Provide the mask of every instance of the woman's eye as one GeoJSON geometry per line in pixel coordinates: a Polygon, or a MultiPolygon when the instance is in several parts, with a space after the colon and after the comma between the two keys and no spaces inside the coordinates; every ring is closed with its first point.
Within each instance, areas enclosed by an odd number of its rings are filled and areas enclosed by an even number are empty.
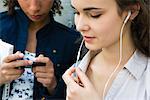
{"type": "Polygon", "coordinates": [[[102,15],[100,14],[96,15],[91,15],[92,18],[98,18],[102,15]]]}
{"type": "Polygon", "coordinates": [[[74,14],[80,15],[79,14],[79,12],[75,11],[74,10],[74,14]]]}

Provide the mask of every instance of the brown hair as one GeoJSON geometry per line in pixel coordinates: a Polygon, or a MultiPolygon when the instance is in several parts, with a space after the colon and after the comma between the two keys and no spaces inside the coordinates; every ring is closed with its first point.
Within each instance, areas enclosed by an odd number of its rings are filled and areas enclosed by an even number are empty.
{"type": "MultiPolygon", "coordinates": [[[[9,15],[13,15],[15,12],[15,7],[20,7],[17,0],[3,0],[4,4],[4,6],[8,6],[8,13],[9,15]]],[[[61,15],[61,9],[63,9],[63,7],[61,5],[61,1],[59,0],[54,0],[53,6],[51,11],[52,11],[53,14],[59,13],[57,14],[61,15]]]]}
{"type": "Polygon", "coordinates": [[[131,25],[131,36],[133,40],[135,47],[141,52],[145,55],[149,57],[150,57],[150,26],[149,22],[150,24],[149,17],[150,19],[149,10],[150,10],[149,7],[150,3],[149,5],[149,0],[116,0],[117,3],[119,7],[118,11],[120,15],[121,13],[122,12],[126,10],[130,10],[132,5],[134,5],[138,3],[140,6],[139,14],[137,16],[132,22],[131,25]]]}

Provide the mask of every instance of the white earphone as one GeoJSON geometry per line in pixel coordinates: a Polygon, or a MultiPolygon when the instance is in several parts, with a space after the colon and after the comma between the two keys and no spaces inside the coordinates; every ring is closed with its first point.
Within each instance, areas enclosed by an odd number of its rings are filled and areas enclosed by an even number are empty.
{"type": "Polygon", "coordinates": [[[124,24],[126,24],[129,19],[131,15],[131,11],[129,9],[128,14],[124,21],[124,24]]]}

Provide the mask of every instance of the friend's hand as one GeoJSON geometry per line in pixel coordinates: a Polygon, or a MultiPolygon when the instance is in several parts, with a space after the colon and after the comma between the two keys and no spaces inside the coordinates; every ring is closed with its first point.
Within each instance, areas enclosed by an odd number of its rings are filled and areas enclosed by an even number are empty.
{"type": "Polygon", "coordinates": [[[35,62],[39,62],[46,63],[46,66],[39,66],[33,67],[33,74],[34,72],[36,79],[37,77],[37,81],[43,84],[43,86],[47,87],[48,90],[50,94],[52,94],[54,90],[54,88],[55,88],[57,84],[56,79],[54,73],[54,69],[52,61],[47,57],[42,56],[44,55],[39,55],[35,60],[35,62]]]}
{"type": "Polygon", "coordinates": [[[0,66],[0,86],[6,83],[10,83],[12,81],[19,78],[22,74],[24,71],[23,69],[19,69],[20,66],[24,66],[31,65],[32,63],[31,61],[23,60],[18,60],[16,59],[21,59],[25,56],[21,53],[19,52],[14,53],[16,54],[12,54],[4,58],[4,59],[1,65],[0,66]]]}
{"type": "Polygon", "coordinates": [[[84,73],[78,68],[74,69],[76,68],[72,67],[68,69],[63,76],[63,80],[64,80],[67,86],[67,93],[66,100],[100,100],[99,94],[98,93],[88,78],[85,74],[86,73],[84,73]],[[76,72],[78,78],[80,82],[79,84],[76,79],[75,77],[74,79],[73,73],[76,72]]]}

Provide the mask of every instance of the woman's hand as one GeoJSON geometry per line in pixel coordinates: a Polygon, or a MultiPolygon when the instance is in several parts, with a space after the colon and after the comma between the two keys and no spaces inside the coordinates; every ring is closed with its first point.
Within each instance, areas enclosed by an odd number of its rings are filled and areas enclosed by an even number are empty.
{"type": "Polygon", "coordinates": [[[46,66],[37,66],[33,68],[33,74],[34,72],[36,79],[37,77],[37,81],[43,84],[43,86],[47,87],[48,90],[50,94],[52,94],[54,89],[55,88],[57,84],[56,79],[54,73],[54,69],[52,61],[47,57],[42,56],[44,55],[40,55],[36,58],[35,62],[39,62],[46,63],[46,66]]]}
{"type": "Polygon", "coordinates": [[[100,98],[96,90],[86,75],[78,68],[74,69],[76,68],[72,67],[68,69],[63,76],[63,78],[67,86],[67,93],[66,100],[100,100],[100,98]],[[76,72],[77,76],[79,80],[78,82],[76,78],[74,78],[73,74],[74,72],[76,72]]]}
{"type": "Polygon", "coordinates": [[[20,66],[24,66],[31,65],[32,63],[31,61],[23,60],[18,60],[16,59],[21,59],[25,56],[21,53],[19,52],[14,53],[16,54],[12,54],[4,58],[4,59],[1,65],[0,66],[0,86],[6,83],[9,83],[14,80],[20,77],[24,71],[23,69],[19,69],[20,66]]]}

